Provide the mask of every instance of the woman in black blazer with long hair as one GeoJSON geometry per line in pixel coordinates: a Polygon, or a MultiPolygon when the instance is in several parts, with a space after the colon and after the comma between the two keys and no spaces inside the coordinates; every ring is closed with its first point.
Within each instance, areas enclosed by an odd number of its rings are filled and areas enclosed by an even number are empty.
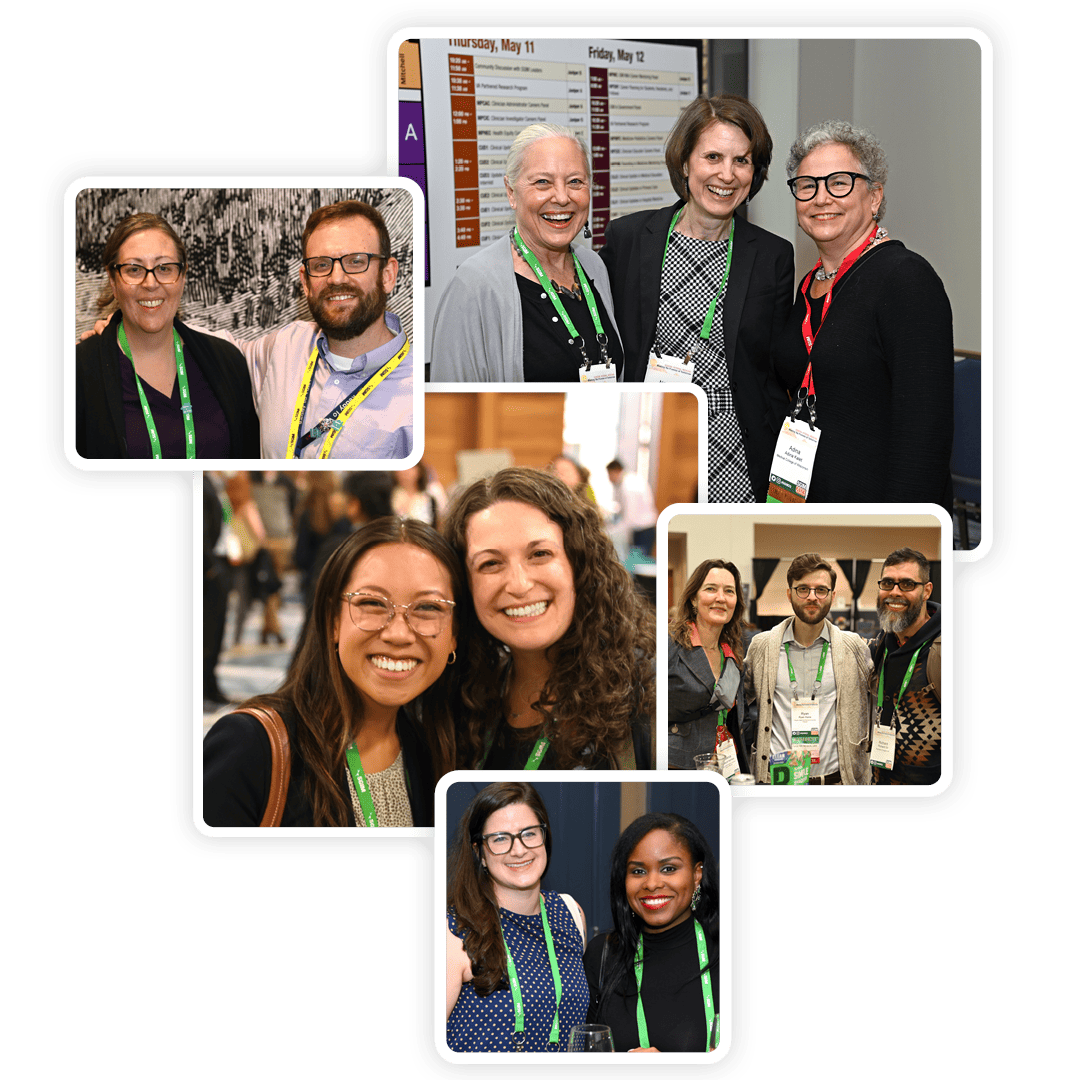
{"type": "Polygon", "coordinates": [[[666,164],[678,201],[672,207],[635,213],[610,222],[601,256],[607,266],[625,355],[624,381],[686,377],[686,356],[693,362],[692,382],[706,390],[709,420],[708,500],[712,502],[764,501],[773,451],[789,399],[771,367],[775,342],[793,301],[794,251],[790,243],[734,215],[737,207],[752,198],[764,184],[772,155],[772,140],[760,113],[748,100],[732,93],[699,98],[684,110],[666,142],[666,164]]]}

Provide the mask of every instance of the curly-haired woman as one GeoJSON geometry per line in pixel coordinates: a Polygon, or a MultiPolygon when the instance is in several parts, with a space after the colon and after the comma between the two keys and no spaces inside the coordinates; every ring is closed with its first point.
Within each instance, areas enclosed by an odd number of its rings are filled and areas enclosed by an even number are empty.
{"type": "Polygon", "coordinates": [[[595,507],[578,498],[556,477],[534,469],[510,468],[472,484],[452,505],[444,531],[464,563],[471,594],[461,623],[472,644],[463,658],[463,714],[458,723],[458,765],[462,768],[648,768],[652,767],[655,690],[653,615],[620,562],[595,507]]]}

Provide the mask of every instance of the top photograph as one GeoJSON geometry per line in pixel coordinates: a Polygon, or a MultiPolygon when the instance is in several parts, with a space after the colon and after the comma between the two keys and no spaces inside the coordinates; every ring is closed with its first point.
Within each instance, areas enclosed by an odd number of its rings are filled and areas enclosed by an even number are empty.
{"type": "Polygon", "coordinates": [[[586,382],[690,382],[703,388],[708,406],[708,476],[698,495],[707,502],[936,503],[953,514],[956,551],[985,550],[990,529],[983,487],[983,405],[983,156],[990,130],[983,90],[989,45],[968,36],[644,41],[571,37],[441,37],[429,29],[391,41],[390,169],[415,181],[425,193],[427,249],[423,286],[427,336],[426,377],[431,383],[586,382]]]}

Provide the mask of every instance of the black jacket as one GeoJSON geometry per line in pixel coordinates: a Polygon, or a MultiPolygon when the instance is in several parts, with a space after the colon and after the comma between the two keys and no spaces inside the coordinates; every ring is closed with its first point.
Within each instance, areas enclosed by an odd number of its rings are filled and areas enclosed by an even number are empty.
{"type": "MultiPolygon", "coordinates": [[[[116,342],[116,328],[121,316],[118,310],[102,333],[79,343],[76,349],[76,450],[80,457],[95,459],[124,459],[129,457],[125,431],[119,364],[128,362],[116,342]]],[[[259,422],[254,406],[249,372],[242,353],[229,342],[191,330],[177,319],[173,323],[183,342],[186,361],[197,365],[221,407],[229,428],[232,458],[258,459],[261,453],[259,422]]]]}
{"type": "MultiPolygon", "coordinates": [[[[271,756],[270,741],[261,723],[248,714],[230,714],[218,720],[205,735],[203,746],[203,820],[209,827],[259,826],[269,800],[271,776],[271,756]]],[[[402,710],[398,715],[397,732],[402,748],[410,806],[414,827],[429,827],[434,825],[434,774],[430,752],[419,726],[402,710]]],[[[281,715],[289,732],[292,755],[290,779],[281,826],[314,826],[313,810],[303,791],[304,763],[296,751],[296,712],[286,709],[281,715]]],[[[339,786],[347,806],[350,825],[355,825],[346,774],[342,769],[339,786]]]]}
{"type": "MultiPolygon", "coordinates": [[[[791,243],[740,218],[736,225],[731,271],[723,309],[723,331],[731,390],[743,438],[750,478],[757,499],[764,502],[775,444],[788,403],[787,393],[773,369],[773,353],[794,296],[794,252],[791,243]]],[[[661,269],[668,230],[672,217],[684,203],[679,202],[668,208],[640,212],[616,219],[607,226],[605,246],[599,252],[608,270],[615,307],[615,316],[625,351],[624,382],[644,380],[658,320],[661,269]]]]}

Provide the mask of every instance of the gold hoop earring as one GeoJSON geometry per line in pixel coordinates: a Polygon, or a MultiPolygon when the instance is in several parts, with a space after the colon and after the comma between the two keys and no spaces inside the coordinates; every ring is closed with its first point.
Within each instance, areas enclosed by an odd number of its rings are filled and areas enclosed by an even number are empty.
{"type": "Polygon", "coordinates": [[[456,661],[456,650],[451,650],[450,654],[447,661],[447,666],[453,665],[456,661]]]}

